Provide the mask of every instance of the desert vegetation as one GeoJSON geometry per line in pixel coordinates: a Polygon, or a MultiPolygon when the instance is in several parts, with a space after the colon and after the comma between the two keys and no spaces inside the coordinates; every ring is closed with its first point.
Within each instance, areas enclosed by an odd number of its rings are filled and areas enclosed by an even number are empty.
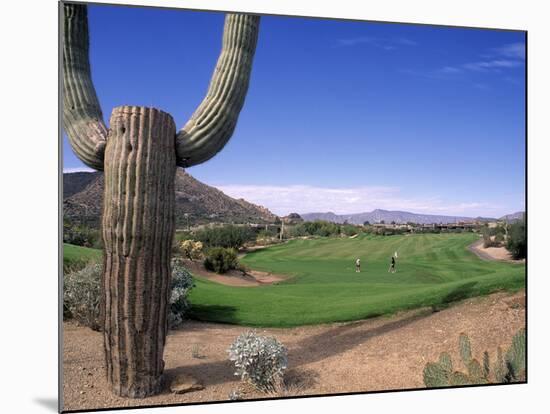
{"type": "Polygon", "coordinates": [[[424,383],[428,387],[438,387],[482,384],[523,382],[526,378],[526,343],[525,330],[521,329],[513,338],[511,346],[504,355],[501,348],[497,349],[495,362],[491,363],[489,352],[484,350],[482,363],[472,357],[472,351],[469,337],[464,334],[460,334],[458,345],[462,363],[466,369],[466,373],[454,369],[452,360],[448,353],[441,353],[438,362],[431,362],[426,365],[423,372],[424,383]]]}
{"type": "Polygon", "coordinates": [[[522,259],[526,258],[527,254],[527,239],[525,217],[513,223],[509,227],[508,234],[508,238],[506,246],[507,248],[515,259],[522,259]]]}
{"type": "MultiPolygon", "coordinates": [[[[103,271],[103,266],[100,260],[101,252],[97,250],[88,249],[87,253],[88,261],[69,261],[68,270],[64,274],[63,294],[64,316],[66,320],[72,319],[82,325],[97,331],[103,330],[100,315],[101,288],[103,271]]],[[[169,305],[167,318],[169,329],[177,328],[187,318],[190,307],[188,296],[194,286],[194,280],[191,274],[184,266],[180,259],[173,259],[171,263],[171,279],[169,305]]],[[[66,244],[65,248],[69,253],[69,257],[74,254],[72,246],[66,244]]],[[[81,248],[76,251],[81,254],[87,248],[81,248]]]]}
{"type": "Polygon", "coordinates": [[[242,381],[248,381],[259,390],[263,392],[274,392],[281,388],[283,381],[284,373],[288,366],[288,354],[287,350],[276,338],[259,335],[254,331],[247,331],[240,335],[232,344],[228,350],[229,358],[233,363],[235,367],[235,375],[239,377],[242,381]]]}
{"type": "Polygon", "coordinates": [[[142,398],[159,392],[164,364],[162,355],[166,339],[168,301],[171,277],[170,269],[171,247],[175,229],[175,184],[176,166],[187,167],[199,164],[209,159],[222,149],[231,136],[246,96],[259,27],[259,16],[231,14],[226,17],[221,52],[205,99],[182,129],[178,133],[171,115],[155,108],[124,106],[113,109],[108,129],[104,123],[102,112],[91,78],[90,64],[87,5],[64,3],[63,8],[63,122],[71,146],[81,161],[91,168],[104,171],[105,179],[102,225],[104,252],[102,299],[102,329],[105,337],[104,348],[109,384],[114,393],[121,396],[142,398]],[[117,311],[122,306],[130,311],[123,314],[117,311]],[[131,211],[139,214],[121,214],[131,211]]]}
{"type": "Polygon", "coordinates": [[[248,242],[254,241],[256,238],[255,232],[250,228],[246,226],[226,225],[221,226],[206,228],[199,230],[194,233],[194,238],[202,243],[207,248],[218,247],[238,249],[244,246],[248,242]]]}
{"type": "Polygon", "coordinates": [[[206,269],[220,274],[226,273],[230,270],[237,269],[239,264],[237,257],[237,251],[232,248],[216,247],[212,247],[205,253],[204,265],[206,269]]]}
{"type": "MultiPolygon", "coordinates": [[[[186,389],[187,371],[193,370],[212,381],[208,386],[232,399],[243,399],[240,391],[227,392],[228,375],[253,387],[255,392],[282,395],[289,390],[288,371],[295,370],[294,377],[309,376],[308,370],[296,373],[295,366],[316,364],[316,376],[322,375],[325,363],[342,377],[336,359],[359,348],[363,365],[375,364],[388,345],[394,345],[394,356],[411,341],[424,341],[414,328],[395,343],[385,339],[395,332],[422,325],[424,334],[439,338],[438,346],[445,345],[449,318],[459,327],[464,321],[440,316],[482,295],[516,293],[525,287],[525,264],[514,262],[481,261],[468,247],[481,241],[486,248],[506,246],[516,260],[526,256],[526,221],[483,226],[483,219],[451,224],[443,220],[432,224],[400,223],[413,216],[362,215],[376,218],[376,223],[352,224],[352,215],[340,216],[339,223],[323,220],[307,221],[295,212],[279,219],[264,207],[228,197],[215,189],[206,187],[178,169],[196,166],[214,157],[231,138],[246,97],[261,19],[256,15],[228,14],[225,19],[221,51],[206,96],[186,124],[178,131],[171,115],[156,108],[124,105],[113,109],[107,127],[90,75],[87,6],[64,3],[63,8],[63,120],[68,139],[78,158],[86,165],[104,174],[93,178],[79,177],[92,187],[70,189],[65,204],[73,219],[64,221],[64,316],[74,333],[84,326],[94,344],[103,344],[101,359],[92,350],[90,360],[104,361],[105,387],[118,397],[162,399],[163,386],[176,395],[205,388],[192,377],[186,389]],[[218,336],[225,339],[223,350],[212,351],[218,336]],[[252,277],[252,273],[272,276],[268,283],[252,277]],[[277,334],[260,334],[251,327],[277,334]],[[194,187],[190,193],[181,190],[182,186],[194,187]],[[225,283],[236,278],[241,285],[225,283]],[[174,344],[170,354],[164,349],[174,344]]],[[[469,336],[459,335],[460,366],[454,365],[449,352],[442,352],[436,362],[431,343],[422,343],[424,354],[407,356],[414,359],[415,379],[430,387],[525,381],[525,330],[518,331],[505,353],[498,347],[493,362],[487,350],[481,360],[474,358],[469,336]]],[[[514,326],[492,322],[498,334],[514,332],[523,324],[521,311],[505,304],[483,304],[514,326]]],[[[66,359],[86,366],[73,336],[66,343],[72,354],[66,359]]],[[[354,358],[346,374],[355,374],[363,368],[354,358]]],[[[335,213],[311,213],[325,219],[335,213]]],[[[469,316],[479,326],[479,312],[469,316]]],[[[422,386],[411,380],[404,385],[422,386]]],[[[333,391],[320,387],[316,391],[333,391]]]]}

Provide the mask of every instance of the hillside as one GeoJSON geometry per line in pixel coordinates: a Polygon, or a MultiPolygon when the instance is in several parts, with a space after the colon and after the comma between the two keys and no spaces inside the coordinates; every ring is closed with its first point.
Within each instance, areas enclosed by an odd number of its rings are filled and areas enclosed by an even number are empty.
{"type": "MultiPolygon", "coordinates": [[[[248,202],[242,199],[233,199],[214,187],[209,186],[197,180],[182,170],[178,168],[175,181],[176,205],[176,226],[181,228],[187,226],[187,218],[190,225],[213,222],[240,223],[250,222],[259,223],[272,223],[278,218],[266,208],[248,202]]],[[[64,198],[63,205],[64,217],[72,222],[88,224],[93,227],[99,227],[102,207],[104,181],[103,174],[98,172],[63,173],[63,190],[64,198]]]]}
{"type": "Polygon", "coordinates": [[[520,212],[516,212],[512,214],[508,214],[500,218],[500,220],[503,220],[509,222],[514,222],[522,219],[525,213],[526,212],[521,211],[520,212]]]}
{"type": "Polygon", "coordinates": [[[458,216],[432,215],[428,214],[419,214],[401,211],[393,211],[377,209],[370,212],[344,215],[338,215],[332,212],[322,213],[311,213],[301,214],[301,217],[306,221],[324,220],[336,223],[343,223],[346,221],[352,224],[362,224],[367,221],[371,223],[378,223],[382,221],[389,223],[393,222],[400,223],[404,223],[411,222],[420,224],[443,223],[453,223],[461,221],[470,221],[475,220],[490,221],[495,219],[485,218],[477,218],[458,216]]]}

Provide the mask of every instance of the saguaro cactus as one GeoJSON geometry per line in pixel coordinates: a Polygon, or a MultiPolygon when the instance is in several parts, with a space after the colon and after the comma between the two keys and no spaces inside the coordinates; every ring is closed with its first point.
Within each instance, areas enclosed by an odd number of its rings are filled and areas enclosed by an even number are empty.
{"type": "Polygon", "coordinates": [[[170,115],[154,108],[124,106],[113,109],[108,130],[104,123],[101,110],[91,79],[88,49],[89,44],[86,6],[65,3],[63,7],[64,19],[63,53],[64,85],[64,125],[73,150],[86,165],[98,170],[104,170],[105,184],[102,229],[104,244],[104,274],[102,286],[102,318],[107,379],[114,393],[120,396],[145,397],[160,392],[164,362],[162,358],[166,335],[170,279],[170,259],[174,228],[174,181],[176,166],[187,167],[206,161],[220,151],[232,135],[247,92],[259,26],[259,16],[231,14],[226,15],[222,48],[206,97],[180,132],[176,133],[174,122],[170,115]]]}

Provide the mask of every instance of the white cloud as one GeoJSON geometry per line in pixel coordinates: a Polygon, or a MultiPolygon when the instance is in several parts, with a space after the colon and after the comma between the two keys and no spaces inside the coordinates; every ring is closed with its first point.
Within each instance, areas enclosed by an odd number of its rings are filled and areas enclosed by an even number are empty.
{"type": "Polygon", "coordinates": [[[96,171],[88,167],[76,167],[74,168],[65,168],[63,169],[63,173],[86,172],[92,172],[96,171]]]}
{"type": "Polygon", "coordinates": [[[409,198],[402,195],[399,188],[378,186],[345,188],[331,188],[302,185],[279,186],[239,185],[221,185],[216,187],[231,197],[240,198],[266,207],[276,214],[281,215],[286,215],[292,212],[304,213],[313,212],[333,212],[337,214],[351,214],[371,211],[375,209],[399,210],[427,214],[458,215],[469,216],[490,215],[500,212],[501,207],[482,202],[447,203],[438,198],[409,198]]]}
{"type": "Polygon", "coordinates": [[[507,69],[513,69],[524,65],[525,53],[525,47],[524,43],[512,43],[496,48],[490,49],[490,51],[482,55],[483,60],[472,62],[468,62],[455,65],[448,65],[433,71],[433,75],[437,76],[446,75],[454,75],[463,74],[467,72],[484,72],[489,73],[500,72],[507,69]]]}
{"type": "Polygon", "coordinates": [[[493,49],[493,52],[498,55],[510,58],[519,59],[525,59],[525,44],[521,42],[516,42],[518,43],[513,43],[501,46],[493,49]]]}
{"type": "Polygon", "coordinates": [[[462,65],[462,67],[469,70],[480,71],[484,71],[492,69],[513,68],[523,65],[523,62],[516,60],[502,59],[497,60],[484,61],[468,63],[462,65]]]}

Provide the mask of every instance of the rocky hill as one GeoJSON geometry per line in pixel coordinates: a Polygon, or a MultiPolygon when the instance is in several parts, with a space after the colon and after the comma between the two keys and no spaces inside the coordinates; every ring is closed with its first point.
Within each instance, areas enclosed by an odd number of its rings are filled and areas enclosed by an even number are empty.
{"type": "MultiPolygon", "coordinates": [[[[278,218],[266,208],[250,203],[242,199],[235,199],[228,196],[216,188],[209,186],[197,180],[187,173],[178,168],[175,181],[176,203],[176,222],[178,228],[184,228],[188,225],[202,224],[212,222],[237,223],[272,223],[278,218]]],[[[104,181],[103,174],[98,172],[63,173],[63,208],[64,218],[72,222],[85,224],[95,227],[99,227],[102,207],[104,181]]]]}
{"type": "Polygon", "coordinates": [[[477,217],[477,218],[457,216],[434,215],[424,214],[419,214],[402,211],[393,211],[377,209],[370,212],[344,215],[338,215],[332,212],[322,213],[311,213],[301,214],[301,217],[306,221],[324,220],[336,223],[342,223],[347,222],[351,224],[362,224],[367,221],[371,223],[379,223],[383,221],[386,223],[396,222],[397,223],[405,223],[410,222],[420,224],[444,223],[444,224],[462,221],[470,221],[475,220],[486,221],[490,221],[495,219],[477,217]]]}
{"type": "Polygon", "coordinates": [[[507,214],[499,219],[505,221],[510,222],[514,222],[523,219],[525,212],[521,211],[520,212],[516,212],[511,214],[507,214]]]}

